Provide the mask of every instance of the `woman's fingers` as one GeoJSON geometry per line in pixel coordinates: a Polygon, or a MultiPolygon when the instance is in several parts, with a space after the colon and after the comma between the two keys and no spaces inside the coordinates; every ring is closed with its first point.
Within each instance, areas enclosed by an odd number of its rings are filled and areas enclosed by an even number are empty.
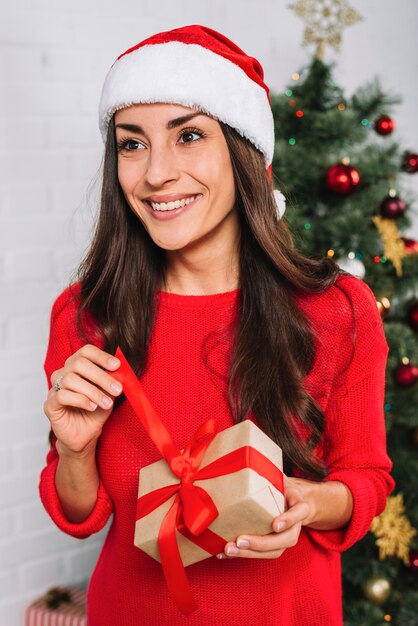
{"type": "Polygon", "coordinates": [[[54,396],[45,403],[44,408],[46,414],[50,413],[50,418],[51,424],[56,424],[61,418],[59,408],[62,407],[70,407],[91,412],[95,411],[99,405],[92,400],[90,400],[87,396],[65,389],[61,389],[60,391],[54,392],[54,396]]]}
{"type": "Polygon", "coordinates": [[[224,552],[226,556],[250,558],[277,558],[282,554],[284,550],[297,544],[300,532],[301,524],[299,523],[279,533],[273,533],[263,536],[244,535],[239,537],[234,544],[232,541],[226,544],[224,552]]]}
{"type": "Polygon", "coordinates": [[[299,537],[301,525],[297,524],[284,531],[277,533],[273,533],[263,536],[251,536],[247,535],[238,538],[235,543],[237,547],[259,552],[266,552],[283,549],[296,545],[299,537]]]}
{"type": "Polygon", "coordinates": [[[238,557],[242,558],[261,559],[275,559],[280,557],[284,553],[285,549],[271,551],[265,552],[260,552],[248,550],[244,550],[240,549],[238,553],[234,552],[228,552],[229,547],[226,547],[225,552],[218,555],[218,558],[223,559],[234,558],[238,557]]]}
{"type": "Polygon", "coordinates": [[[120,361],[111,355],[90,344],[83,346],[83,347],[67,359],[63,368],[54,372],[51,377],[51,384],[54,385],[57,379],[64,373],[70,371],[76,371],[80,373],[85,369],[85,364],[87,363],[92,365],[92,367],[97,368],[97,372],[115,371],[120,365],[120,361]]]}
{"type": "Polygon", "coordinates": [[[295,546],[298,541],[302,524],[309,513],[309,506],[304,502],[298,502],[284,513],[273,520],[272,527],[275,532],[263,536],[249,535],[242,535],[237,538],[236,542],[227,542],[223,555],[217,555],[221,558],[226,557],[257,558],[278,558],[283,553],[285,549],[295,546]]]}
{"type": "Polygon", "coordinates": [[[310,509],[309,504],[303,501],[299,501],[294,504],[285,512],[273,520],[272,527],[275,532],[280,532],[295,525],[299,523],[303,523],[308,517],[310,513],[310,509]]]}
{"type": "Polygon", "coordinates": [[[73,388],[75,379],[73,375],[74,373],[114,396],[120,394],[122,390],[121,384],[109,374],[99,366],[84,357],[80,356],[70,364],[66,364],[65,368],[61,369],[54,373],[51,379],[52,387],[60,378],[60,387],[73,388]]]}
{"type": "Polygon", "coordinates": [[[91,344],[87,344],[68,358],[66,362],[66,365],[71,363],[79,358],[84,358],[94,363],[103,369],[113,371],[119,367],[120,363],[118,359],[112,355],[91,344]]]}
{"type": "Polygon", "coordinates": [[[70,417],[71,413],[65,414],[66,409],[76,409],[90,412],[95,411],[98,407],[108,413],[113,407],[114,398],[122,393],[122,386],[119,381],[113,378],[110,372],[117,369],[120,365],[120,361],[111,355],[90,344],[89,343],[68,358],[63,368],[54,372],[51,377],[52,386],[49,392],[47,400],[44,405],[45,412],[49,419],[57,424],[63,417],[70,417]]]}
{"type": "Polygon", "coordinates": [[[60,377],[60,390],[56,391],[52,388],[50,396],[52,406],[57,405],[61,405],[76,406],[80,408],[79,404],[67,404],[66,400],[67,396],[63,392],[67,390],[79,394],[95,404],[106,410],[112,407],[113,403],[113,396],[119,395],[123,389],[120,384],[104,378],[100,374],[92,377],[97,381],[100,379],[101,385],[97,382],[97,386],[85,378],[74,372],[69,372],[60,377]],[[110,390],[109,394],[103,392],[103,384],[110,390]]]}
{"type": "Polygon", "coordinates": [[[55,371],[51,377],[51,388],[44,406],[44,411],[50,422],[57,439],[61,452],[77,454],[87,449],[92,443],[96,444],[97,439],[100,435],[103,425],[111,414],[114,402],[114,398],[122,393],[122,385],[110,374],[120,366],[120,361],[111,355],[90,344],[79,350],[67,359],[63,368],[55,371]]]}
{"type": "Polygon", "coordinates": [[[117,369],[120,364],[119,360],[93,346],[89,345],[84,347],[67,360],[64,368],[56,371],[52,374],[51,379],[52,389],[58,393],[55,387],[58,381],[60,389],[66,388],[84,394],[100,406],[107,409],[111,406],[112,400],[107,394],[111,396],[118,396],[122,391],[122,385],[108,373],[105,368],[117,369]],[[100,388],[94,391],[93,386],[100,388]],[[100,391],[104,391],[105,395],[100,391]]]}

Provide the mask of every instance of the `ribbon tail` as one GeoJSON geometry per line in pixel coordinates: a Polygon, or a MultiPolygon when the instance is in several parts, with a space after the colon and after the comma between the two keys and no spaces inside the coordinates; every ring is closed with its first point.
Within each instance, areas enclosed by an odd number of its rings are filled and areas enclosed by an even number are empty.
{"type": "Polygon", "coordinates": [[[176,532],[176,528],[181,502],[179,495],[177,495],[161,525],[158,538],[158,543],[161,562],[164,573],[170,594],[177,606],[183,614],[188,615],[197,609],[197,605],[193,597],[179,550],[177,543],[176,532]]]}
{"type": "Polygon", "coordinates": [[[128,362],[124,356],[119,346],[114,354],[121,362],[119,369],[111,374],[123,385],[124,393],[141,422],[143,426],[162,456],[166,459],[169,464],[171,459],[181,456],[170,435],[148,399],[140,383],[128,362]]]}

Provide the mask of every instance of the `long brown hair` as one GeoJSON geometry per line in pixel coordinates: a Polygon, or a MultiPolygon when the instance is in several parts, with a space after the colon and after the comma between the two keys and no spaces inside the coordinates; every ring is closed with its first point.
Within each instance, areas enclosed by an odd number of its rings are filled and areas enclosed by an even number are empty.
{"type": "MultiPolygon", "coordinates": [[[[264,158],[253,145],[228,126],[220,123],[231,155],[237,194],[237,207],[241,228],[239,249],[240,279],[239,316],[235,327],[230,365],[229,396],[234,421],[242,421],[253,411],[259,424],[283,449],[286,473],[296,470],[309,478],[323,479],[328,473],[322,461],[313,454],[320,440],[324,426],[324,415],[319,406],[303,386],[303,379],[313,366],[315,355],[314,335],[308,321],[295,304],[296,294],[321,292],[334,283],[341,270],[328,258],[317,260],[305,257],[294,248],[291,235],[284,220],[278,220],[271,185],[266,174],[264,158]],[[308,433],[306,440],[295,425],[295,417],[308,433]]],[[[92,244],[79,269],[81,288],[80,320],[84,311],[91,314],[104,337],[106,349],[113,352],[119,344],[138,375],[144,370],[155,313],[155,292],[161,287],[165,270],[165,254],[152,240],[125,200],[117,177],[117,151],[113,119],[108,130],[103,167],[101,207],[92,244]]]]}

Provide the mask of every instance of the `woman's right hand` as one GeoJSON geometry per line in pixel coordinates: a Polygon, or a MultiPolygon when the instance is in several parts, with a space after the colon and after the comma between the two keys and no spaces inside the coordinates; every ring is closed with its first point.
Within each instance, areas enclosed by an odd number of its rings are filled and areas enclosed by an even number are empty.
{"type": "Polygon", "coordinates": [[[122,386],[108,373],[118,369],[120,365],[119,359],[88,343],[67,359],[63,368],[54,371],[51,377],[51,388],[44,406],[44,411],[50,422],[61,452],[77,455],[95,447],[104,425],[112,412],[114,399],[122,393],[122,386]],[[58,381],[60,387],[58,391],[53,387],[58,381]]]}

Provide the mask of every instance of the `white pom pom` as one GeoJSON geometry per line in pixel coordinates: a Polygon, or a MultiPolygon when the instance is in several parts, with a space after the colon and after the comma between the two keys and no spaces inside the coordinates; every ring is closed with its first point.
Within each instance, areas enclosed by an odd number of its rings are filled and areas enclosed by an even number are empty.
{"type": "Polygon", "coordinates": [[[279,190],[275,189],[273,192],[275,199],[277,210],[277,215],[279,219],[284,215],[286,208],[286,201],[285,197],[279,190]]]}
{"type": "Polygon", "coordinates": [[[336,260],[337,265],[342,269],[346,271],[356,277],[363,279],[366,273],[365,267],[361,260],[355,258],[352,252],[348,256],[336,260]]]}

